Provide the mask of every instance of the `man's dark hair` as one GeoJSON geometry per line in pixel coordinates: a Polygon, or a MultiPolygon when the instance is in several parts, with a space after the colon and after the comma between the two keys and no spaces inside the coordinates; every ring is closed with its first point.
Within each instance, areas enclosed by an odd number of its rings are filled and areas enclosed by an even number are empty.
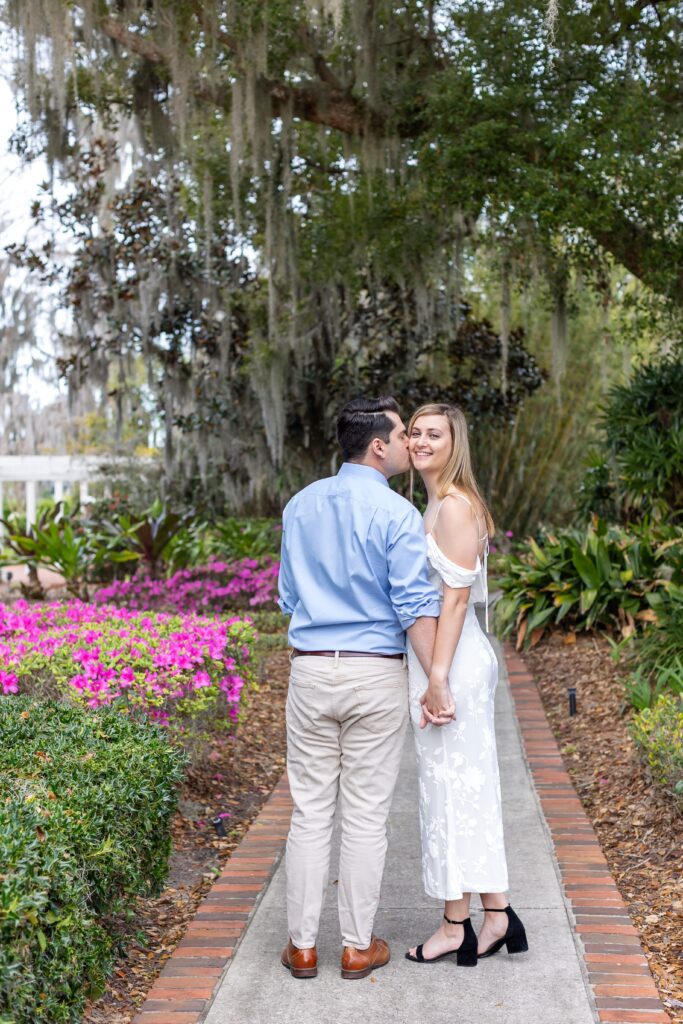
{"type": "Polygon", "coordinates": [[[387,443],[391,432],[395,427],[395,423],[385,414],[390,411],[399,415],[399,405],[392,396],[381,396],[377,398],[359,398],[351,400],[343,407],[337,421],[337,438],[342,450],[344,461],[356,461],[364,456],[372,440],[377,437],[387,443]]]}

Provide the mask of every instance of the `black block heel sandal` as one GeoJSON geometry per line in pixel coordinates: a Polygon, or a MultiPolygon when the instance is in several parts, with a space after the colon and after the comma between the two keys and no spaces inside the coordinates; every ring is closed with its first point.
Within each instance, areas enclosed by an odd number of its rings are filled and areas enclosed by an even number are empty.
{"type": "Polygon", "coordinates": [[[469,917],[460,922],[449,919],[444,915],[444,920],[451,924],[462,924],[464,928],[464,937],[462,943],[457,949],[446,952],[431,958],[424,958],[423,953],[423,944],[417,945],[415,957],[407,952],[404,957],[412,962],[424,964],[432,964],[449,957],[455,956],[457,966],[476,966],[478,961],[477,948],[477,938],[469,917]]]}
{"type": "Polygon", "coordinates": [[[478,954],[478,959],[489,957],[496,953],[505,945],[509,954],[528,951],[528,944],[525,929],[521,921],[509,904],[506,908],[483,908],[487,912],[506,912],[508,919],[508,925],[505,935],[493,943],[485,952],[478,954]]]}

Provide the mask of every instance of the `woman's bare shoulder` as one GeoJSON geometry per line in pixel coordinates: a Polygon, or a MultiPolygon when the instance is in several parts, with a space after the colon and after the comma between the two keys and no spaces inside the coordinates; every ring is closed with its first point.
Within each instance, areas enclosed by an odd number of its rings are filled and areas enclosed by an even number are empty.
{"type": "Polygon", "coordinates": [[[459,491],[449,491],[444,497],[439,517],[439,521],[444,521],[453,526],[462,526],[463,524],[472,522],[476,523],[477,517],[475,509],[471,501],[459,491]]]}
{"type": "Polygon", "coordinates": [[[450,560],[468,569],[475,568],[479,544],[478,524],[472,508],[461,500],[444,500],[441,512],[433,531],[434,539],[439,547],[450,560]]]}

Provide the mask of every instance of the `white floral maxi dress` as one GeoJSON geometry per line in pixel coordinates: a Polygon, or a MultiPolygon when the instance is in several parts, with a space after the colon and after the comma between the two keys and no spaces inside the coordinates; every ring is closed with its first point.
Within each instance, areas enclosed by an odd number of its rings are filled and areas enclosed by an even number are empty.
{"type": "Polygon", "coordinates": [[[430,579],[443,596],[443,584],[456,588],[471,587],[465,620],[449,673],[449,684],[456,707],[456,721],[441,727],[429,725],[419,730],[421,707],[419,701],[429,682],[411,647],[408,643],[410,710],[418,764],[420,821],[424,888],[429,896],[444,900],[460,899],[465,892],[505,892],[509,886],[503,836],[501,795],[494,726],[494,699],[498,676],[497,658],[476,617],[474,604],[487,599],[486,562],[478,559],[475,570],[465,569],[447,559],[430,533],[427,538],[430,579]]]}

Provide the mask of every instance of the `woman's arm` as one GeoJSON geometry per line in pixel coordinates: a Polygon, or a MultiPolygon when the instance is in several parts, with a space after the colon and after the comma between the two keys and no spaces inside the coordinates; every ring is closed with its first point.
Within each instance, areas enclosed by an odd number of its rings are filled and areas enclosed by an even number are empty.
{"type": "MultiPolygon", "coordinates": [[[[428,686],[421,699],[423,712],[420,725],[423,729],[427,724],[443,725],[454,718],[456,709],[448,684],[449,671],[461,636],[470,594],[470,586],[453,587],[444,583],[444,598],[438,625],[428,686]]],[[[474,570],[477,563],[479,543],[479,528],[471,508],[462,498],[455,496],[446,499],[440,513],[438,533],[434,532],[434,538],[439,548],[447,558],[465,570],[474,570]]]]}
{"type": "Polygon", "coordinates": [[[456,717],[455,706],[448,684],[448,673],[461,635],[471,588],[455,589],[445,586],[443,603],[440,617],[438,623],[428,687],[421,698],[422,712],[420,727],[423,728],[429,723],[441,726],[456,717]]]}

